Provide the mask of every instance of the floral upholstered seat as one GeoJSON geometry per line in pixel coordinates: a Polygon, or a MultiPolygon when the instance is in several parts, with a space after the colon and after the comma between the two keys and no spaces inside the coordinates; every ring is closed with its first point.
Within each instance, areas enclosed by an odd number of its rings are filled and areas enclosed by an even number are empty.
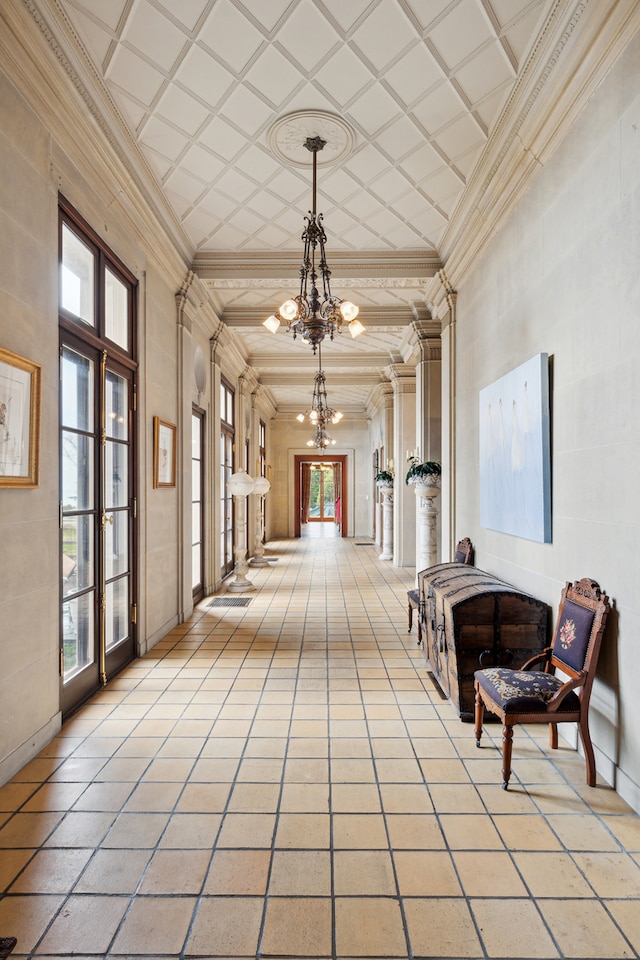
{"type": "MultiPolygon", "coordinates": [[[[524,710],[537,711],[546,711],[547,705],[563,685],[563,680],[555,675],[541,671],[519,671],[503,668],[488,668],[476,673],[476,679],[481,687],[500,707],[506,713],[518,713],[524,710]]],[[[564,700],[560,709],[574,711],[580,707],[577,695],[571,691],[564,700]]]]}

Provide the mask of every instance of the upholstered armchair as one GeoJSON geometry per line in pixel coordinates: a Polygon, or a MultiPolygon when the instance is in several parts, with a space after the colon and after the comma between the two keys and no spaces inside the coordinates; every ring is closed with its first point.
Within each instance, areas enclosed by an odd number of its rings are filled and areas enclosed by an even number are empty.
{"type": "Polygon", "coordinates": [[[511,773],[513,729],[516,724],[549,723],[550,748],[558,747],[557,723],[576,722],[585,754],[587,784],[594,787],[596,780],[595,759],[589,731],[588,717],[589,703],[602,637],[610,607],[608,597],[603,594],[595,581],[583,579],[572,583],[567,583],[562,593],[552,646],[526,663],[520,670],[492,667],[475,672],[475,728],[476,744],[480,748],[485,708],[497,715],[503,723],[503,789],[507,788],[511,773]]]}

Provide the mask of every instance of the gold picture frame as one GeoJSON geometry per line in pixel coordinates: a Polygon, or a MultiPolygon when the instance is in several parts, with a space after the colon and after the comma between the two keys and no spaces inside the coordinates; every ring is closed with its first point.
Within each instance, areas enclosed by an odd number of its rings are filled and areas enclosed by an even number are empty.
{"type": "Polygon", "coordinates": [[[41,382],[41,365],[0,347],[0,487],[11,488],[37,488],[39,481],[39,449],[41,382]]]}
{"type": "Polygon", "coordinates": [[[176,487],[176,449],[177,429],[176,425],[154,415],[153,422],[154,427],[153,464],[153,488],[176,487]]]}

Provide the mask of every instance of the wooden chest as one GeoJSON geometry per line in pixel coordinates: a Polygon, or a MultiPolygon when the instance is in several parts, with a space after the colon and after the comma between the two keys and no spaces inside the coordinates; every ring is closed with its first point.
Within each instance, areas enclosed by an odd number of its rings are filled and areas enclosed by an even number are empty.
{"type": "Polygon", "coordinates": [[[476,568],[457,563],[446,563],[431,567],[418,574],[418,587],[423,615],[423,651],[441,688],[456,706],[462,721],[473,721],[474,709],[473,673],[478,669],[496,665],[518,668],[546,647],[549,613],[546,604],[520,591],[512,585],[476,568]]]}

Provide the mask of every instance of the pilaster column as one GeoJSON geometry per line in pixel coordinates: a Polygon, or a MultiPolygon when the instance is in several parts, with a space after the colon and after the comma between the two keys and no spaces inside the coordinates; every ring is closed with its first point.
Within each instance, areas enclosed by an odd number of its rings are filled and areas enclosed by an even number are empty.
{"type": "Polygon", "coordinates": [[[177,355],[177,424],[176,479],[178,503],[177,518],[179,617],[181,623],[190,617],[193,611],[191,541],[191,517],[192,513],[191,498],[191,387],[193,369],[192,319],[188,311],[189,293],[195,274],[190,269],[175,296],[176,305],[177,355]]]}
{"type": "Polygon", "coordinates": [[[393,388],[394,404],[394,467],[396,475],[394,514],[394,564],[401,567],[412,567],[415,563],[416,528],[415,519],[415,500],[413,491],[404,483],[406,450],[414,446],[416,425],[415,378],[415,369],[401,364],[394,364],[386,369],[393,388]]]}
{"type": "Polygon", "coordinates": [[[442,349],[439,320],[432,319],[428,321],[415,321],[413,326],[417,339],[416,392],[416,442],[411,448],[417,447],[420,461],[441,461],[442,397],[442,349]]]}
{"type": "Polygon", "coordinates": [[[442,363],[442,481],[441,518],[442,540],[442,560],[449,560],[453,558],[457,539],[456,535],[457,519],[456,488],[456,404],[457,388],[456,379],[457,357],[457,336],[456,313],[457,295],[446,278],[444,271],[440,271],[438,277],[445,292],[444,300],[439,303],[439,314],[441,319],[442,363]]]}
{"type": "MultiPolygon", "coordinates": [[[[386,382],[381,385],[384,403],[383,426],[384,462],[379,464],[379,470],[387,470],[389,466],[389,461],[393,459],[394,415],[394,395],[391,383],[386,382]]],[[[375,508],[378,512],[376,518],[376,545],[381,546],[383,541],[384,519],[384,497],[378,486],[375,508]]],[[[393,551],[392,544],[389,549],[392,557],[393,551]]]]}
{"type": "MultiPolygon", "coordinates": [[[[442,430],[442,371],[441,367],[442,353],[440,325],[433,306],[430,320],[414,321],[413,326],[417,339],[416,394],[416,446],[419,462],[434,461],[441,462],[442,452],[441,434],[442,430]]],[[[433,504],[426,498],[435,494],[419,494],[416,486],[417,522],[416,573],[438,562],[438,535],[437,512],[433,504]],[[427,511],[427,503],[431,504],[427,511]]]]}

